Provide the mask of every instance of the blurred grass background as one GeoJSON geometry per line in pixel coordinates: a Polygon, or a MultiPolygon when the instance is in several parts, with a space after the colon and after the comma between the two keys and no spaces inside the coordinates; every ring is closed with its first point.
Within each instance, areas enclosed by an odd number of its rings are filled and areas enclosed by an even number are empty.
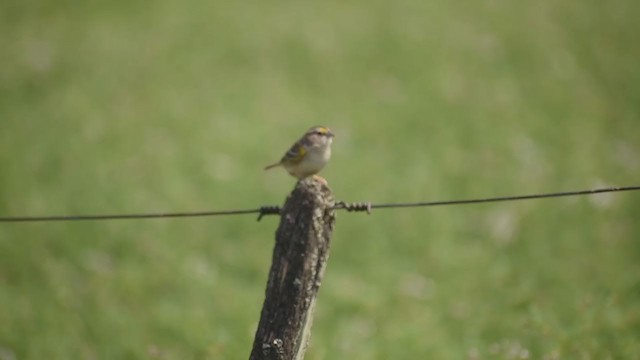
{"type": "MultiPolygon", "coordinates": [[[[337,133],[332,161],[323,173],[340,200],[384,202],[438,200],[583,189],[606,185],[637,185],[640,180],[640,50],[638,44],[640,3],[631,0],[595,1],[389,1],[262,2],[24,1],[10,0],[0,3],[0,215],[84,214],[235,209],[282,203],[295,182],[282,171],[263,172],[261,167],[276,160],[311,125],[326,124],[337,133]]],[[[370,215],[340,213],[315,319],[308,359],[636,359],[640,357],[640,196],[634,192],[590,197],[421,209],[379,210],[370,215]]],[[[247,359],[263,298],[277,219],[247,216],[172,220],[12,224],[0,225],[0,359],[247,359]]]]}

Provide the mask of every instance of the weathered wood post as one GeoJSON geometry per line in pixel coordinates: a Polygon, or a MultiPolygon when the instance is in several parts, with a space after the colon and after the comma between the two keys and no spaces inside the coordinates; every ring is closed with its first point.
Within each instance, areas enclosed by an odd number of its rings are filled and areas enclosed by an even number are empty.
{"type": "Polygon", "coordinates": [[[329,252],[331,236],[335,221],[334,196],[324,180],[313,177],[309,177],[299,181],[293,191],[288,197],[281,212],[281,221],[276,233],[276,239],[263,307],[252,350],[250,360],[266,359],[273,360],[302,360],[309,338],[316,298],[323,276],[329,252]]]}

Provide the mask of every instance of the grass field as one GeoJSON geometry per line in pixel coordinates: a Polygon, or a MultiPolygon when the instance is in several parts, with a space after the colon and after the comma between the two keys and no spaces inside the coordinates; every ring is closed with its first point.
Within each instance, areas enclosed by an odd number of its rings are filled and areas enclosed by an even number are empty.
{"type": "MultiPolygon", "coordinates": [[[[339,200],[376,202],[431,201],[640,184],[640,89],[639,2],[631,0],[595,1],[394,1],[258,2],[24,1],[10,0],[0,3],[0,215],[91,214],[236,209],[281,204],[295,182],[282,171],[263,172],[261,167],[276,160],[311,125],[326,124],[337,134],[332,161],[323,173],[339,200]]],[[[339,212],[329,262],[317,306],[308,359],[640,359],[640,193],[630,193],[481,205],[375,211],[372,215],[339,212]]],[[[269,217],[258,223],[250,216],[165,220],[0,224],[0,359],[247,359],[263,299],[277,218],[269,217]]]]}

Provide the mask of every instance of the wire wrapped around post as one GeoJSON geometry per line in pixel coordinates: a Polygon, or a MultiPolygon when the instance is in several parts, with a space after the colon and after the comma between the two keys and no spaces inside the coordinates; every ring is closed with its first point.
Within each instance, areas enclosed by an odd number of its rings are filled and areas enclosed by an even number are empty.
{"type": "Polygon", "coordinates": [[[349,212],[360,212],[365,211],[368,213],[366,214],[371,214],[372,209],[372,205],[371,202],[365,202],[347,203],[342,201],[338,201],[335,206],[335,209],[344,209],[348,211],[349,212]]]}

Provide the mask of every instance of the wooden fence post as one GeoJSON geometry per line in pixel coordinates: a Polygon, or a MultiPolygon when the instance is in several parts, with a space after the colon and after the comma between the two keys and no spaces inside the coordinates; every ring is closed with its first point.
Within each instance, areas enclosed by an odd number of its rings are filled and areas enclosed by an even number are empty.
{"type": "Polygon", "coordinates": [[[302,360],[308,343],[317,293],[320,287],[329,252],[331,237],[335,221],[334,196],[324,180],[313,177],[309,177],[299,181],[293,191],[288,197],[282,209],[280,223],[276,233],[276,239],[261,317],[256,332],[250,360],[302,360]]]}

